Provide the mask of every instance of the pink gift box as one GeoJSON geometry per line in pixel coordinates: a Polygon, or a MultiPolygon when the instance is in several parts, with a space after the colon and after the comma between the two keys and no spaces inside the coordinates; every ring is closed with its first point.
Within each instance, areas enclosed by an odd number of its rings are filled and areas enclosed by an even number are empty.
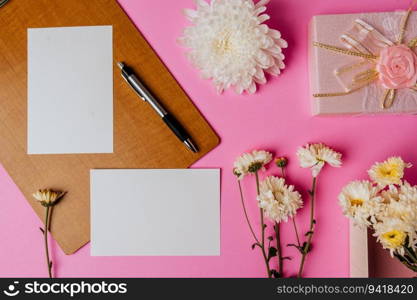
{"type": "Polygon", "coordinates": [[[350,222],[350,259],[349,257],[350,265],[350,277],[363,278],[367,277],[376,278],[395,278],[393,277],[410,278],[415,277],[415,273],[404,266],[399,260],[391,257],[388,250],[385,250],[368,229],[359,227],[350,222]]]}
{"type": "MultiPolygon", "coordinates": [[[[383,108],[381,103],[387,90],[376,80],[360,89],[347,95],[326,97],[313,97],[313,94],[320,94],[346,92],[346,87],[352,79],[353,74],[348,74],[345,78],[341,75],[337,75],[341,69],[349,69],[349,66],[355,66],[356,70],[352,71],[357,73],[367,71],[366,59],[340,53],[312,45],[315,42],[335,46],[339,48],[348,49],[347,44],[342,41],[342,37],[348,38],[353,37],[356,41],[363,32],[363,27],[367,28],[367,38],[369,38],[369,25],[375,29],[372,34],[379,32],[383,37],[377,36],[381,39],[385,38],[395,43],[400,35],[400,30],[406,11],[398,11],[394,12],[329,15],[314,16],[311,21],[309,31],[309,53],[310,83],[312,98],[312,115],[361,114],[407,113],[412,114],[417,113],[417,91],[408,88],[396,90],[396,95],[390,108],[383,108]],[[358,67],[361,62],[365,63],[358,67]]],[[[410,16],[404,37],[404,44],[417,37],[417,14],[413,11],[410,16]]],[[[369,40],[363,43],[370,45],[369,40]]],[[[349,49],[356,52],[358,49],[349,49]]]]}

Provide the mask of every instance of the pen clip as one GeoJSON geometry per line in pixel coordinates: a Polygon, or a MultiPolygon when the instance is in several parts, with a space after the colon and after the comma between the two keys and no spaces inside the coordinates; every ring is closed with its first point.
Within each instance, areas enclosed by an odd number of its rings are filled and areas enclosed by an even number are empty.
{"type": "Polygon", "coordinates": [[[122,77],[128,84],[135,93],[145,102],[146,102],[146,99],[139,93],[137,89],[135,89],[131,82],[130,82],[126,76],[122,73],[122,77]]]}

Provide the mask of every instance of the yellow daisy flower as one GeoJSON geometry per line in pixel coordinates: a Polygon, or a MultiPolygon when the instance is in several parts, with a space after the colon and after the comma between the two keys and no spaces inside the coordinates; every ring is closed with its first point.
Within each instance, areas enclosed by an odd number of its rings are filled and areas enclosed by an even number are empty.
{"type": "Polygon", "coordinates": [[[409,163],[405,163],[400,157],[391,157],[383,162],[376,162],[368,172],[370,178],[380,186],[386,186],[392,184],[402,184],[402,179],[404,175],[404,169],[413,166],[409,163]]]}

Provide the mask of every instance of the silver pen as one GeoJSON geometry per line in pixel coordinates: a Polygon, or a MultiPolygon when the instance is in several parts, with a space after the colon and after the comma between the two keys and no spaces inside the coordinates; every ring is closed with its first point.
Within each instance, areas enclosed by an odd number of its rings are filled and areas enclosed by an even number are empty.
{"type": "Polygon", "coordinates": [[[134,73],[133,70],[120,61],[117,64],[121,70],[121,75],[138,95],[142,100],[150,104],[151,106],[157,113],[165,123],[177,137],[188,149],[197,154],[198,149],[193,142],[189,135],[179,122],[160,105],[160,104],[149,91],[140,81],[134,73]]]}

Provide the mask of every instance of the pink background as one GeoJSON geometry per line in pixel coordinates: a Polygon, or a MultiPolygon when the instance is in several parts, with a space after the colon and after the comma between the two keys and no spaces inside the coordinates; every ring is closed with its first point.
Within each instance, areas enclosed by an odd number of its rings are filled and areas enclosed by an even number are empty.
{"type": "MultiPolygon", "coordinates": [[[[404,0],[355,0],[345,1],[323,0],[272,0],[267,11],[271,16],[270,26],[281,31],[290,46],[285,52],[287,68],[281,76],[273,78],[254,95],[238,95],[228,92],[223,95],[217,95],[211,83],[199,78],[199,74],[184,57],[185,49],[177,45],[176,39],[188,23],[182,14],[182,9],[195,7],[192,0],[119,0],[121,4],[222,139],[221,145],[197,163],[193,167],[222,167],[222,208],[221,257],[91,257],[89,244],[72,256],[65,256],[56,244],[52,242],[52,251],[56,275],[62,277],[258,277],[266,275],[259,251],[252,251],[250,246],[253,242],[243,217],[235,179],[231,172],[231,167],[236,156],[242,152],[256,148],[273,151],[277,155],[286,155],[290,160],[288,180],[303,192],[306,208],[301,210],[297,218],[299,227],[305,232],[308,221],[308,199],[305,192],[309,187],[311,178],[308,170],[299,168],[294,154],[298,146],[311,142],[325,142],[344,154],[344,165],[342,169],[327,168],[320,174],[317,207],[317,228],[313,243],[313,251],[306,259],[305,277],[349,277],[349,263],[348,222],[342,215],[337,202],[337,196],[342,186],[352,179],[365,176],[365,171],[374,161],[384,159],[390,155],[400,155],[417,165],[415,131],[417,120],[414,116],[342,117],[312,118],[310,112],[310,98],[307,69],[307,25],[313,15],[320,14],[390,11],[408,7],[409,2],[404,0]]],[[[0,218],[0,276],[46,276],[42,238],[38,228],[41,223],[6,172],[0,168],[0,197],[1,201],[0,218]]],[[[258,210],[253,196],[254,178],[246,178],[244,182],[250,216],[258,229],[258,210]]],[[[287,276],[293,275],[299,263],[299,256],[294,250],[285,247],[285,254],[293,257],[293,261],[286,261],[287,276]]],[[[296,241],[289,223],[283,225],[283,245],[296,241]]],[[[417,184],[417,167],[408,171],[407,178],[417,184]]],[[[277,169],[272,166],[268,172],[277,173],[277,169]]]]}

